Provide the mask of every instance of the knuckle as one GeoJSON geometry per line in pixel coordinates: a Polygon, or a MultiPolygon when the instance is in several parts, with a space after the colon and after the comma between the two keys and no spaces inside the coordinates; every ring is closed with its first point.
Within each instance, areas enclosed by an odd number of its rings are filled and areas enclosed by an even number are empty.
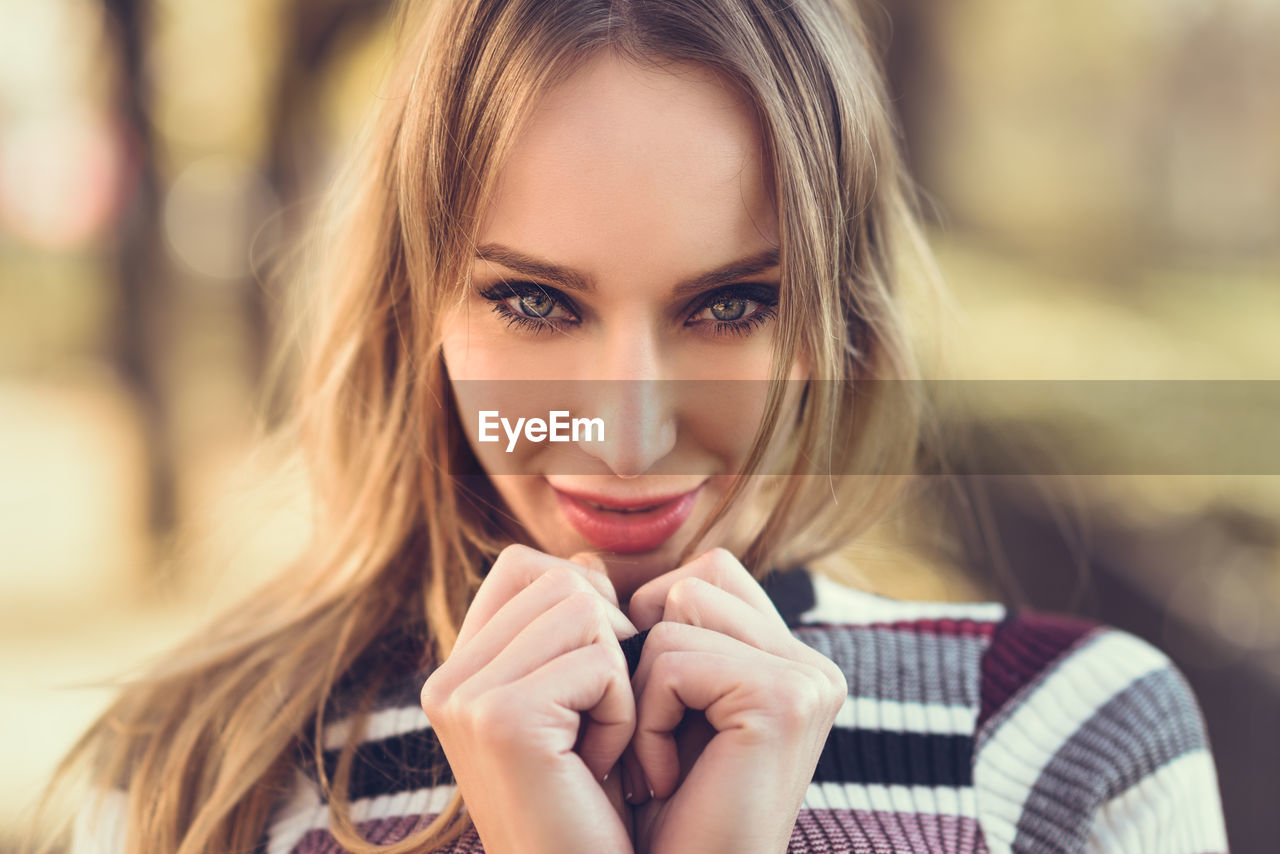
{"type": "Polygon", "coordinates": [[[698,595],[703,587],[707,582],[695,576],[688,576],[675,582],[668,591],[668,601],[686,602],[698,595]]]}
{"type": "Polygon", "coordinates": [[[708,582],[721,587],[725,587],[728,580],[734,573],[741,570],[741,566],[734,554],[724,547],[715,547],[707,553],[706,577],[708,582]]]}
{"type": "Polygon", "coordinates": [[[429,713],[438,707],[439,699],[439,692],[438,681],[433,673],[424,683],[420,691],[420,704],[424,710],[429,713]]]}
{"type": "Polygon", "coordinates": [[[818,707],[833,714],[837,713],[843,703],[847,693],[843,686],[843,682],[835,683],[825,668],[812,668],[810,682],[816,695],[818,707]]]}
{"type": "Polygon", "coordinates": [[[678,677],[681,658],[672,649],[658,652],[653,659],[649,678],[651,684],[660,685],[669,685],[677,681],[678,677]]]}
{"type": "Polygon", "coordinates": [[[603,614],[602,604],[603,600],[596,594],[579,590],[575,590],[564,597],[561,601],[563,607],[568,610],[573,617],[588,621],[593,621],[603,614]]]}
{"type": "Polygon", "coordinates": [[[841,668],[833,662],[828,661],[828,665],[824,669],[825,674],[830,682],[832,694],[836,703],[840,705],[849,694],[849,688],[846,676],[841,668]]]}
{"type": "Polygon", "coordinates": [[[646,648],[652,647],[657,650],[661,651],[678,644],[679,638],[682,631],[681,624],[665,620],[652,625],[644,644],[646,648]]]}
{"type": "Polygon", "coordinates": [[[664,608],[664,620],[676,620],[699,626],[703,624],[701,617],[702,611],[701,603],[709,583],[696,577],[687,577],[678,581],[670,588],[664,608]]]}
{"type": "Polygon", "coordinates": [[[508,572],[513,571],[507,567],[514,567],[521,563],[524,559],[533,554],[534,550],[530,547],[521,543],[512,543],[503,548],[496,557],[491,571],[498,572],[508,572]]]}
{"type": "Polygon", "coordinates": [[[825,694],[814,680],[797,674],[789,674],[781,679],[776,691],[776,713],[786,724],[799,725],[809,721],[827,709],[825,694]]]}
{"type": "Polygon", "coordinates": [[[420,702],[424,710],[428,712],[439,709],[448,702],[452,693],[455,689],[455,681],[446,660],[432,671],[425,680],[420,691],[420,702]]]}
{"type": "Polygon", "coordinates": [[[827,682],[830,687],[833,696],[837,696],[842,700],[848,693],[847,679],[842,668],[834,661],[801,641],[797,641],[796,651],[798,660],[827,682]]]}
{"type": "Polygon", "coordinates": [[[517,589],[537,580],[536,575],[530,571],[539,566],[541,554],[529,546],[519,543],[513,543],[504,547],[495,558],[493,563],[482,584],[498,583],[504,585],[514,585],[517,589]]]}
{"type": "Polygon", "coordinates": [[[601,642],[590,645],[596,648],[594,655],[596,661],[604,670],[619,672],[629,677],[626,659],[617,643],[609,643],[601,642]]]}
{"type": "Polygon", "coordinates": [[[468,703],[465,717],[471,731],[484,735],[486,740],[499,743],[518,739],[516,724],[520,723],[520,704],[510,702],[500,689],[494,689],[468,703]]]}
{"type": "Polygon", "coordinates": [[[565,624],[578,627],[584,641],[598,634],[613,637],[613,630],[605,609],[606,602],[595,592],[575,591],[566,596],[556,607],[564,611],[565,624]]]}
{"type": "Polygon", "coordinates": [[[711,549],[708,554],[716,564],[736,564],[737,560],[733,553],[723,546],[718,546],[711,549]]]}
{"type": "Polygon", "coordinates": [[[583,580],[579,574],[563,564],[557,564],[545,570],[539,578],[547,584],[552,585],[554,589],[568,593],[569,591],[581,590],[583,580]]]}

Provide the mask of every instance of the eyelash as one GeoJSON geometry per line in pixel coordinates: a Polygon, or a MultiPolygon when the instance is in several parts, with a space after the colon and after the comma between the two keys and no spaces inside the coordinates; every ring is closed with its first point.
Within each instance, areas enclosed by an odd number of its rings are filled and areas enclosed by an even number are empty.
{"type": "MultiPolygon", "coordinates": [[[[507,321],[508,326],[537,334],[561,329],[568,323],[564,318],[542,319],[526,316],[506,304],[511,299],[529,296],[544,296],[553,300],[558,307],[567,311],[577,319],[573,303],[553,288],[526,281],[501,281],[481,291],[479,296],[493,303],[492,310],[507,321]]],[[[757,304],[756,310],[751,314],[733,321],[700,321],[711,324],[711,334],[718,336],[729,335],[747,336],[776,316],[778,299],[776,290],[771,286],[743,284],[723,287],[705,294],[692,313],[697,315],[721,299],[737,299],[757,304]]],[[[697,325],[686,320],[686,326],[697,325]]]]}

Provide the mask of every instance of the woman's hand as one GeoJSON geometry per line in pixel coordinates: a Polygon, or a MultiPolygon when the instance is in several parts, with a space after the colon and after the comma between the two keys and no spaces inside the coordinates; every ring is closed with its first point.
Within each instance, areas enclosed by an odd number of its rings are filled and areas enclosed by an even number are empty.
{"type": "Polygon", "coordinates": [[[633,736],[636,714],[628,669],[617,640],[636,634],[634,626],[619,610],[615,591],[597,558],[575,556],[572,563],[517,544],[501,551],[468,610],[452,653],[425,681],[420,702],[440,741],[487,853],[583,851],[608,853],[633,851],[630,807],[622,803],[616,774],[608,781],[612,797],[601,783],[633,736]]]}
{"type": "Polygon", "coordinates": [[[632,680],[638,715],[636,733],[624,764],[635,803],[636,851],[658,854],[707,854],[715,852],[778,854],[785,851],[817,761],[848,690],[846,680],[836,664],[794,637],[762,588],[728,551],[716,548],[681,567],[648,582],[634,593],[628,610],[639,629],[651,629],[632,680]]]}

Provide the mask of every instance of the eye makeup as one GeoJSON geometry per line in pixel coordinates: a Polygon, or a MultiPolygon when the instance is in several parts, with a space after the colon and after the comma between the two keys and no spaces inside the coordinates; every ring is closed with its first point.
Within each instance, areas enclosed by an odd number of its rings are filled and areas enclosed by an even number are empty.
{"type": "MultiPolygon", "coordinates": [[[[769,283],[741,283],[713,289],[692,300],[681,312],[687,317],[682,325],[712,336],[732,335],[747,336],[776,317],[779,298],[778,285],[769,283]]],[[[504,280],[478,290],[479,296],[491,303],[492,310],[511,327],[536,334],[552,331],[564,331],[581,323],[581,314],[572,300],[556,288],[529,281],[512,281],[504,280]]]]}
{"type": "Polygon", "coordinates": [[[478,291],[481,297],[491,302],[493,312],[508,321],[508,326],[536,333],[559,330],[580,321],[576,308],[568,298],[555,288],[525,281],[501,281],[478,291]]]}

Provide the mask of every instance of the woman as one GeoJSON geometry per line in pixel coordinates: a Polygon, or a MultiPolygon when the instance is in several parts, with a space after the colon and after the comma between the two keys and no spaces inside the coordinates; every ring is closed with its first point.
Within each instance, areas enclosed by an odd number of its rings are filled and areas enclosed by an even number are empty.
{"type": "Polygon", "coordinates": [[[890,382],[917,376],[897,304],[897,262],[923,252],[879,74],[853,6],[839,0],[518,0],[415,3],[393,84],[342,188],[317,291],[323,306],[297,408],[297,434],[308,454],[322,517],[308,553],[120,697],[72,753],[93,767],[100,796],[77,817],[75,850],[150,852],[513,851],[1226,850],[1214,772],[1195,700],[1166,657],[1134,637],[1102,627],[985,604],[903,603],[865,593],[810,569],[854,540],[889,503],[918,448],[920,403],[890,382]]]}

